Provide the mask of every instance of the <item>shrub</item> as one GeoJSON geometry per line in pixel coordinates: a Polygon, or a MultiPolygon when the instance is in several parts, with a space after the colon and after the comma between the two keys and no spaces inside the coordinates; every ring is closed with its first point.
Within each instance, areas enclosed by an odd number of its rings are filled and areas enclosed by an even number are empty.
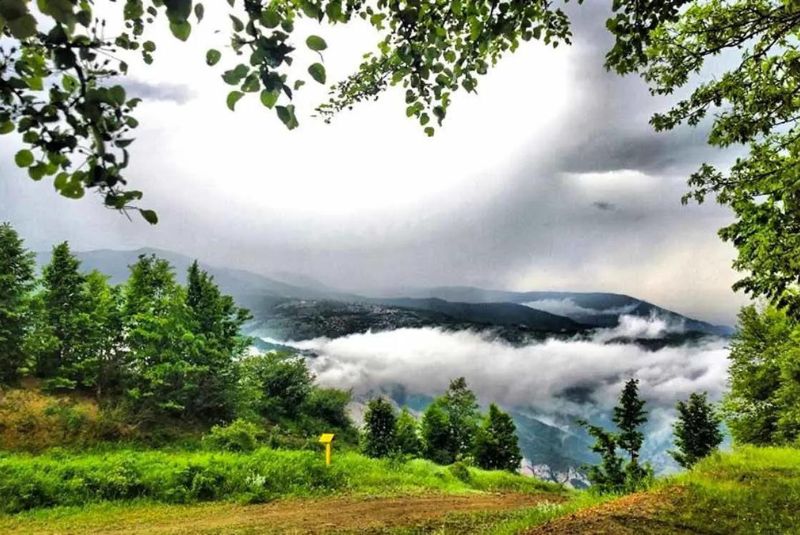
{"type": "Polygon", "coordinates": [[[465,483],[471,482],[472,478],[469,469],[466,464],[462,461],[458,461],[449,467],[450,473],[459,480],[465,483]]]}
{"type": "Polygon", "coordinates": [[[213,426],[208,434],[202,438],[203,444],[210,448],[234,452],[250,452],[255,450],[258,446],[259,440],[264,436],[264,432],[257,424],[240,419],[238,419],[226,426],[213,426]]]}

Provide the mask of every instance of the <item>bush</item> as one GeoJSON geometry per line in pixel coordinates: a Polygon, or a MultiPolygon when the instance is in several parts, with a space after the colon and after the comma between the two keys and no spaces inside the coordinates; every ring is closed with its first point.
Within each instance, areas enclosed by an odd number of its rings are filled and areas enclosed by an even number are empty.
{"type": "Polygon", "coordinates": [[[260,440],[264,436],[264,432],[257,424],[240,419],[238,419],[226,426],[213,426],[210,432],[202,438],[203,444],[209,448],[233,452],[250,452],[256,449],[260,440]]]}
{"type": "Polygon", "coordinates": [[[449,469],[450,473],[457,479],[465,483],[471,482],[472,478],[469,469],[465,463],[461,461],[459,461],[450,466],[449,469]]]}

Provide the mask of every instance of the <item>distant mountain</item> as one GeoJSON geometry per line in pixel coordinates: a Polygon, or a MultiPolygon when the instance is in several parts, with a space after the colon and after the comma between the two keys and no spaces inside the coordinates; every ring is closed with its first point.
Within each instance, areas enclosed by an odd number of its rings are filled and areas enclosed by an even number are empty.
{"type": "Polygon", "coordinates": [[[453,302],[438,298],[380,298],[372,300],[382,304],[406,308],[434,311],[464,321],[481,324],[496,325],[523,325],[535,330],[551,332],[577,332],[586,330],[586,326],[565,317],[534,309],[520,304],[504,302],[482,302],[478,303],[462,302],[453,302]]]}
{"type": "MultiPolygon", "coordinates": [[[[200,265],[212,275],[222,291],[234,297],[238,304],[251,310],[254,317],[247,333],[279,339],[296,340],[325,336],[332,337],[374,330],[387,330],[407,327],[436,326],[452,329],[495,329],[499,335],[515,343],[551,334],[564,335],[575,334],[596,327],[616,327],[622,314],[644,317],[654,315],[684,327],[687,332],[728,336],[733,330],[686,317],[630,296],[610,293],[546,292],[517,292],[489,290],[470,287],[407,288],[387,291],[382,295],[365,296],[334,290],[308,277],[280,272],[271,277],[237,269],[209,264],[201,261],[200,265]]],[[[169,261],[174,267],[178,280],[182,281],[193,258],[175,252],[150,248],[123,251],[101,250],[76,253],[85,271],[96,269],[110,276],[111,283],[121,283],[127,279],[130,266],[142,255],[152,254],[169,261]]],[[[50,253],[39,253],[38,260],[41,266],[49,260],[50,253]]]]}
{"type": "Polygon", "coordinates": [[[618,325],[620,316],[624,314],[642,317],[649,317],[655,315],[663,319],[682,324],[686,330],[721,336],[730,336],[734,331],[731,327],[717,325],[691,318],[628,295],[611,293],[538,291],[523,292],[488,290],[474,287],[455,286],[451,287],[416,288],[398,288],[381,292],[389,298],[401,297],[423,299],[440,299],[448,301],[475,303],[493,303],[500,302],[520,304],[532,308],[568,318],[584,326],[601,327],[614,327],[618,325]]]}

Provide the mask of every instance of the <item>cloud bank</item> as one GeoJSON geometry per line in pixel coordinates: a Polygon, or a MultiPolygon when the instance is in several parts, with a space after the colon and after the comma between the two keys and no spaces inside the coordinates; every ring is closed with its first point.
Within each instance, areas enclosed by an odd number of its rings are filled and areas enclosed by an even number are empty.
{"type": "MultiPolygon", "coordinates": [[[[728,351],[724,339],[710,339],[704,343],[649,351],[633,344],[602,343],[607,336],[633,332],[630,324],[624,324],[617,333],[606,331],[591,340],[554,340],[517,347],[484,333],[468,331],[450,332],[436,328],[405,329],[352,335],[335,339],[320,338],[291,344],[300,349],[313,351],[319,356],[309,361],[321,384],[350,389],[357,395],[365,395],[388,385],[402,385],[408,394],[439,395],[445,390],[451,378],[464,376],[483,403],[497,402],[507,407],[525,407],[544,413],[587,415],[593,411],[605,411],[615,404],[623,383],[631,377],[639,379],[641,393],[654,409],[670,409],[678,399],[685,399],[693,391],[707,391],[712,399],[718,399],[726,387],[728,351]]],[[[668,327],[652,325],[644,328],[647,333],[668,327]]],[[[636,324],[637,333],[644,327],[636,324]]]]}

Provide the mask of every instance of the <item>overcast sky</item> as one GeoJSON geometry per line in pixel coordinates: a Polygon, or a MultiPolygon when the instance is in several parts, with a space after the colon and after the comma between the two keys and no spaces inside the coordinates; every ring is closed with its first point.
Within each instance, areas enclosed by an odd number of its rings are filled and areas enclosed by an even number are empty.
{"type": "MultiPolygon", "coordinates": [[[[326,125],[308,115],[326,91],[306,84],[296,104],[302,113],[300,128],[290,133],[255,99],[241,101],[233,114],[224,107],[227,88],[219,78],[222,69],[207,68],[203,59],[208,46],[222,47],[228,25],[214,26],[214,6],[209,5],[206,19],[185,45],[161,34],[154,66],[133,65],[129,92],[147,98],[136,114],[141,122],[128,175],[132,186],[145,192],[144,206],[158,210],[162,222],[154,227],[103,208],[95,195],[76,201],[61,199],[47,183],[35,183],[13,167],[12,155],[20,147],[12,137],[4,137],[0,150],[0,219],[11,221],[33,249],[41,250],[67,238],[75,249],[161,247],[222,264],[264,273],[285,271],[308,275],[338,288],[357,289],[404,285],[475,285],[497,289],[607,291],[627,293],[706,320],[731,323],[743,299],[729,290],[737,275],[729,267],[735,251],[717,238],[716,231],[731,220],[728,211],[712,204],[680,206],[686,178],[703,160],[725,164],[734,156],[704,148],[704,131],[687,129],[655,135],[646,121],[668,103],[652,98],[641,81],[604,72],[602,58],[609,45],[602,10],[586,6],[574,13],[575,45],[554,50],[533,42],[505,59],[481,81],[479,96],[457,94],[444,127],[430,140],[405,114],[401,91],[391,91],[378,102],[361,105],[326,125]]],[[[324,36],[330,45],[325,57],[329,81],[350,74],[376,39],[368,28],[356,25],[336,29],[300,27],[324,36]]],[[[302,69],[313,58],[298,57],[302,69]]]]}

